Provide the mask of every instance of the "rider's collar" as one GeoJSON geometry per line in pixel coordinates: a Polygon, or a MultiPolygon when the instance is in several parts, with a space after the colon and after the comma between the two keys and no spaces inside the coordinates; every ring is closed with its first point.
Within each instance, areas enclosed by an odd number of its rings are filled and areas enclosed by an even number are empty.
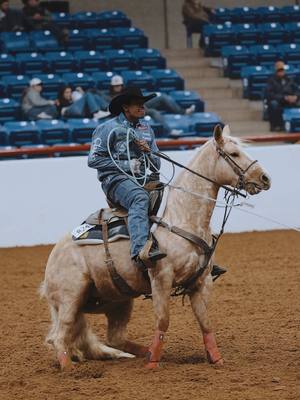
{"type": "Polygon", "coordinates": [[[130,127],[131,128],[135,128],[139,126],[142,122],[142,119],[139,119],[137,123],[135,124],[129,121],[128,120],[125,116],[124,113],[120,113],[118,117],[119,123],[126,127],[126,128],[130,127]]]}

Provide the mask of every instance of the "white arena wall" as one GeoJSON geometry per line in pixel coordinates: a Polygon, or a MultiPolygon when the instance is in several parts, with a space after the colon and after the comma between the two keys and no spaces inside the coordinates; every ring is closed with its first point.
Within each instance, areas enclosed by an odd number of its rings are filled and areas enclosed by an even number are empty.
{"type": "MultiPolygon", "coordinates": [[[[24,246],[55,243],[66,233],[81,223],[88,215],[106,204],[100,185],[96,177],[96,171],[87,167],[87,157],[68,157],[64,158],[54,158],[0,161],[0,180],[1,184],[0,197],[0,247],[24,246]]],[[[242,207],[247,211],[253,212],[278,221],[286,225],[300,227],[299,201],[300,195],[299,173],[300,169],[300,145],[280,145],[259,147],[251,146],[247,148],[247,152],[264,166],[272,178],[272,188],[268,192],[264,192],[247,200],[254,208],[242,207]]],[[[283,228],[272,222],[234,209],[226,227],[226,232],[234,232],[279,229],[283,228]]],[[[193,155],[193,151],[174,151],[167,154],[179,162],[186,164],[193,155]]],[[[213,218],[213,230],[217,231],[222,219],[222,209],[216,209],[213,218]]],[[[162,171],[165,175],[170,176],[171,170],[170,165],[163,162],[162,171]]]]}

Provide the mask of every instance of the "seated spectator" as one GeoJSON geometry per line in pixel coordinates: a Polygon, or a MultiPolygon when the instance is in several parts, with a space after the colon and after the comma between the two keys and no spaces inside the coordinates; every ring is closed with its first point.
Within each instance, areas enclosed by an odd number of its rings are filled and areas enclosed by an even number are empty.
{"type": "Polygon", "coordinates": [[[64,29],[61,29],[52,22],[52,17],[50,13],[43,7],[39,4],[39,0],[22,0],[24,5],[23,10],[24,26],[27,31],[40,30],[50,30],[56,37],[58,41],[61,45],[66,45],[68,40],[68,31],[64,29]]]}
{"type": "Polygon", "coordinates": [[[275,72],[268,80],[265,93],[268,106],[268,111],[271,131],[283,130],[283,123],[282,114],[284,108],[300,107],[300,94],[299,87],[292,78],[286,75],[285,70],[285,64],[281,61],[277,61],[275,64],[275,72]]]}
{"type": "Polygon", "coordinates": [[[12,9],[9,6],[9,1],[7,0],[0,0],[0,30],[1,32],[10,31],[19,31],[24,29],[22,13],[18,10],[12,9]]]}
{"type": "Polygon", "coordinates": [[[42,88],[42,81],[38,78],[33,78],[30,82],[29,88],[25,89],[24,93],[22,97],[22,110],[25,118],[29,120],[46,119],[52,119],[57,117],[57,112],[55,104],[55,101],[46,99],[41,96],[42,88]]]}
{"type": "Polygon", "coordinates": [[[99,94],[100,93],[90,91],[84,92],[82,88],[78,87],[74,92],[70,86],[64,86],[59,90],[58,97],[56,102],[59,115],[65,118],[90,118],[99,119],[107,117],[111,113],[108,111],[103,111],[103,109],[107,109],[107,104],[99,94]]]}
{"type": "Polygon", "coordinates": [[[200,47],[204,47],[203,33],[202,35],[204,25],[210,22],[211,16],[215,13],[213,9],[202,5],[202,3],[198,0],[185,0],[182,9],[183,23],[186,27],[187,33],[187,47],[192,47],[192,33],[200,33],[200,38],[199,43],[200,47]]]}

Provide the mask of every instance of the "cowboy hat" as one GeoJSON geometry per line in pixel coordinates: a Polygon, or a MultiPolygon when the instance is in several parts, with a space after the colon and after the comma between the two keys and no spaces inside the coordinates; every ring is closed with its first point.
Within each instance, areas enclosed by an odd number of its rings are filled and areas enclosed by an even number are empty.
{"type": "Polygon", "coordinates": [[[112,99],[109,105],[109,111],[114,115],[119,115],[123,110],[122,111],[122,106],[129,103],[130,101],[134,99],[143,100],[144,103],[153,98],[157,95],[154,93],[144,96],[140,88],[136,87],[127,87],[119,94],[112,99]]]}

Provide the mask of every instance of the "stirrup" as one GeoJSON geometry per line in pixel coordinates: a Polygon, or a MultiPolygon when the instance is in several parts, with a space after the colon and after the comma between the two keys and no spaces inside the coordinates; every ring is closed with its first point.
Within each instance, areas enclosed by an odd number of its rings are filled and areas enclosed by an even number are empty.
{"type": "Polygon", "coordinates": [[[213,281],[217,280],[221,275],[227,272],[227,269],[225,268],[223,268],[217,265],[213,265],[213,267],[211,272],[212,278],[213,276],[213,281]]]}
{"type": "Polygon", "coordinates": [[[138,265],[142,264],[145,268],[153,268],[155,265],[156,261],[157,261],[167,256],[167,254],[160,251],[158,247],[158,244],[156,240],[152,235],[149,240],[148,238],[146,243],[135,259],[138,265]]]}

